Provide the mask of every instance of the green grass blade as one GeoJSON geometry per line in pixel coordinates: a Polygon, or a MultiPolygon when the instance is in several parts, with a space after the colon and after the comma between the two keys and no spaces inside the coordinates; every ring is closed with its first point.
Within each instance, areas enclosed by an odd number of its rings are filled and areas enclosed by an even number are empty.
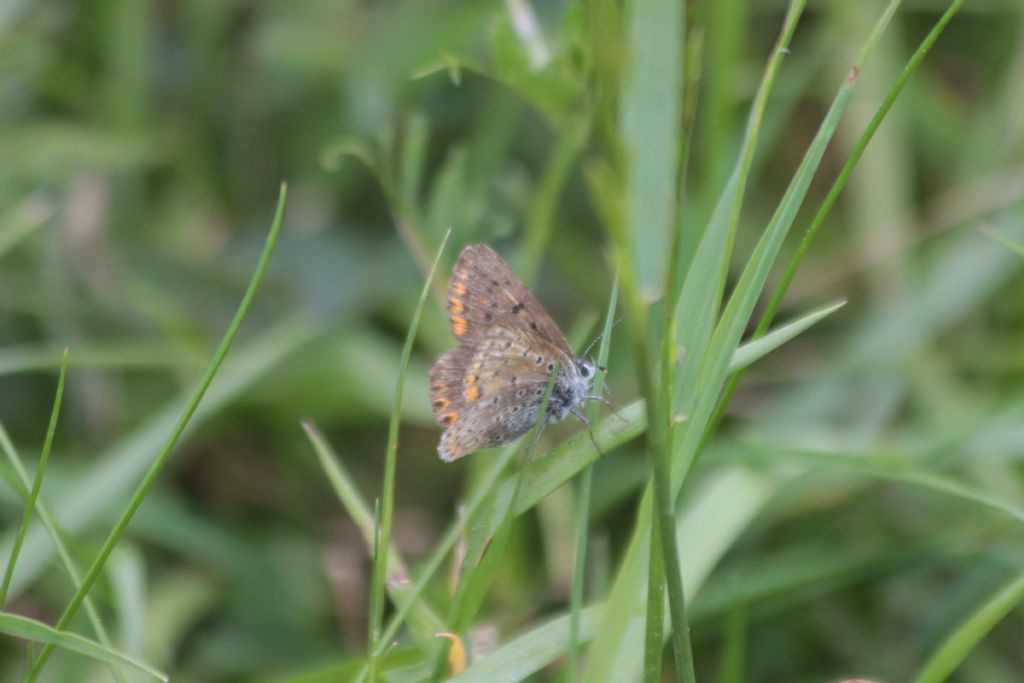
{"type": "Polygon", "coordinates": [[[660,517],[655,514],[652,518],[650,541],[650,553],[648,561],[647,599],[646,606],[643,669],[643,683],[662,683],[662,656],[664,645],[666,580],[665,575],[665,563],[661,542],[660,517]]]}
{"type": "MultiPolygon", "coordinates": [[[[752,336],[755,339],[763,335],[773,320],[789,287],[811,244],[820,230],[852,173],[878,128],[902,91],[910,77],[917,69],[947,25],[963,4],[963,0],[955,0],[923,40],[877,109],[864,132],[858,140],[850,155],[804,234],[781,280],[777,286],[752,336]]],[[[711,431],[718,424],[731,397],[742,378],[741,374],[732,378],[723,393],[711,423],[711,431]]]]}
{"type": "MultiPolygon", "coordinates": [[[[101,346],[77,346],[69,367],[76,368],[131,370],[162,370],[189,367],[195,359],[172,348],[165,341],[155,340],[105,340],[101,346]]],[[[59,368],[62,361],[62,350],[48,345],[17,345],[0,349],[0,376],[59,368]]]]}
{"type": "MultiPolygon", "coordinates": [[[[378,656],[382,654],[384,648],[394,637],[430,581],[434,576],[465,530],[469,521],[491,495],[503,472],[515,454],[515,450],[512,446],[501,449],[493,459],[493,464],[482,477],[476,493],[465,507],[465,514],[458,517],[438,543],[421,570],[419,576],[408,591],[407,603],[400,604],[384,629],[381,637],[378,656]]],[[[367,669],[364,667],[355,679],[356,683],[366,680],[367,669]]]]}
{"type": "Polygon", "coordinates": [[[676,669],[676,680],[686,683],[694,683],[696,679],[690,638],[680,552],[681,539],[677,535],[674,497],[671,488],[670,450],[654,458],[653,489],[656,515],[660,518],[654,526],[660,537],[662,563],[665,569],[665,582],[671,620],[671,638],[676,669]]]}
{"type": "Polygon", "coordinates": [[[900,0],[891,0],[864,45],[859,58],[840,88],[780,203],[742,273],[711,338],[695,389],[698,399],[682,431],[682,438],[677,440],[672,475],[673,491],[678,492],[699,454],[699,446],[704,438],[704,429],[712,417],[728,371],[728,366],[784,240],[794,220],[827,147],[852,96],[856,78],[870,50],[877,42],[900,4],[900,0]]]}
{"type": "Polygon", "coordinates": [[[61,407],[68,364],[68,350],[65,348],[60,368],[56,392],[44,443],[35,476],[28,497],[19,527],[9,557],[0,589],[0,609],[4,606],[17,560],[31,521],[36,509],[37,501],[44,477],[61,407]]]}
{"type": "MultiPolygon", "coordinates": [[[[361,495],[351,476],[327,441],[311,422],[304,422],[302,426],[332,487],[346,511],[360,530],[368,548],[372,550],[375,532],[373,511],[361,495]]],[[[445,628],[441,619],[424,598],[420,598],[411,606],[410,619],[419,637],[421,647],[426,643],[436,645],[435,634],[445,628]]],[[[404,605],[407,601],[410,574],[407,566],[395,548],[390,546],[388,564],[389,570],[385,578],[385,585],[392,600],[397,605],[404,605]]]]}
{"type": "Polygon", "coordinates": [[[738,348],[733,355],[729,368],[729,372],[736,373],[741,371],[780,346],[794,338],[822,320],[845,306],[847,302],[843,300],[830,305],[824,306],[778,328],[766,335],[752,340],[738,348]]]}
{"type": "MultiPolygon", "coordinates": [[[[81,574],[77,565],[64,543],[60,533],[43,499],[37,499],[35,506],[40,521],[48,534],[74,589],[77,590],[81,585],[81,574]]],[[[2,423],[0,423],[0,446],[16,474],[16,478],[10,483],[27,502],[29,494],[30,478],[2,423]]],[[[111,642],[97,610],[91,598],[86,597],[84,604],[88,619],[100,643],[106,647],[111,647],[111,642]]],[[[125,679],[123,672],[115,666],[114,671],[115,680],[124,683],[125,679]]]]}
{"type": "MultiPolygon", "coordinates": [[[[787,479],[738,467],[726,467],[711,476],[694,490],[696,494],[677,518],[678,537],[691,539],[691,546],[684,559],[684,575],[689,595],[696,594],[718,561],[787,479]]],[[[643,656],[643,628],[644,620],[642,592],[647,576],[647,563],[651,510],[649,493],[642,498],[637,523],[638,529],[648,530],[648,535],[634,534],[608,602],[581,610],[580,641],[593,640],[584,681],[607,681],[612,683],[639,678],[643,656]],[[601,631],[610,631],[611,640],[601,638],[601,631]]],[[[569,614],[555,619],[509,642],[452,681],[468,681],[521,680],[557,660],[568,646],[569,614]]]]}
{"type": "Polygon", "coordinates": [[[451,232],[448,228],[442,240],[421,292],[409,326],[399,363],[398,375],[389,426],[380,507],[380,524],[378,528],[379,542],[374,543],[374,561],[371,588],[369,628],[369,681],[376,681],[377,656],[376,652],[379,645],[383,618],[385,586],[387,579],[387,567],[393,522],[394,488],[401,410],[405,379],[421,315],[451,232]]]}
{"type": "MultiPolygon", "coordinates": [[[[949,22],[962,6],[964,0],[954,0],[923,40],[875,112],[864,132],[858,140],[804,235],[766,309],[759,327],[769,325],[811,244],[819,231],[854,169],[860,160],[877,130],[908,82],[949,22]]],[[[851,78],[855,79],[866,58],[870,43],[863,50],[851,78]]]]}
{"type": "Polygon", "coordinates": [[[601,683],[635,679],[641,667],[642,658],[644,606],[642,600],[644,582],[647,578],[652,519],[652,497],[649,484],[639,504],[633,533],[608,598],[605,603],[601,621],[591,648],[584,682],[589,683],[601,683]],[[638,652],[622,653],[622,647],[635,647],[638,652]]]}
{"type": "Polygon", "coordinates": [[[766,66],[749,114],[744,137],[735,167],[706,228],[677,295],[674,318],[678,327],[678,343],[684,351],[682,366],[675,371],[672,414],[679,415],[690,412],[700,366],[698,359],[702,358],[712,333],[719,306],[732,249],[732,243],[743,202],[746,185],[759,139],[765,111],[789,44],[805,5],[804,0],[792,0],[770,58],[766,66]]]}
{"type": "Polygon", "coordinates": [[[940,683],[948,678],[989,631],[1011,611],[1024,601],[1024,574],[1020,574],[1004,585],[994,595],[963,622],[947,638],[925,663],[912,683],[940,683]]]}
{"type": "Polygon", "coordinates": [[[1016,243],[986,228],[980,228],[979,231],[987,237],[1001,244],[1015,253],[1024,258],[1024,246],[1016,243]]]}
{"type": "MultiPolygon", "coordinates": [[[[480,661],[467,668],[464,672],[450,679],[449,683],[494,683],[498,681],[521,681],[527,679],[563,653],[568,645],[569,635],[569,615],[554,618],[506,644],[480,661]]],[[[601,621],[603,610],[602,605],[584,608],[580,616],[580,638],[585,641],[590,639],[601,621]]]]}
{"type": "Polygon", "coordinates": [[[12,636],[34,642],[46,644],[49,648],[60,647],[118,667],[130,667],[161,681],[169,681],[169,676],[134,658],[76,634],[53,628],[41,622],[23,616],[0,612],[0,632],[12,636]]]}
{"type": "Polygon", "coordinates": [[[627,150],[626,173],[628,180],[626,218],[625,225],[629,226],[625,247],[629,254],[628,270],[623,271],[624,281],[634,277],[637,291],[651,300],[663,283],[667,263],[665,247],[669,242],[669,233],[675,199],[682,99],[684,37],[683,4],[674,0],[651,0],[630,5],[626,22],[630,57],[624,76],[620,129],[623,146],[627,150]]]}
{"type": "MultiPolygon", "coordinates": [[[[576,537],[574,557],[574,577],[570,594],[570,638],[566,666],[566,679],[570,681],[577,680],[579,654],[579,624],[580,614],[583,607],[584,588],[586,577],[586,556],[589,528],[590,503],[593,473],[591,468],[587,467],[582,474],[577,495],[576,522],[576,537]]],[[[618,276],[613,283],[601,336],[596,362],[599,367],[606,367],[618,297],[618,276]]],[[[592,394],[600,396],[604,386],[604,373],[598,373],[593,383],[592,394]]],[[[589,424],[597,424],[598,402],[591,402],[588,414],[589,424]]]]}
{"type": "Polygon", "coordinates": [[[888,454],[863,454],[813,451],[773,445],[739,446],[731,458],[741,463],[762,466],[768,464],[786,464],[799,466],[809,470],[827,472],[845,472],[875,479],[905,484],[955,498],[1003,513],[1019,522],[1024,522],[1024,507],[988,494],[952,476],[924,468],[919,458],[904,455],[888,454]]]}
{"type": "MultiPolygon", "coordinates": [[[[177,396],[98,456],[77,479],[76,486],[68,490],[53,504],[52,521],[68,536],[94,530],[99,523],[107,519],[111,500],[127,498],[152,461],[151,453],[158,451],[175,424],[188,397],[177,396]]],[[[319,328],[299,314],[281,321],[232,353],[190,423],[193,427],[207,420],[254,385],[281,363],[319,334],[319,328]]],[[[45,531],[33,526],[28,533],[11,587],[11,596],[17,595],[39,577],[53,557],[54,550],[45,531]]],[[[12,533],[3,544],[14,543],[12,533]]]]}
{"type": "MultiPolygon", "coordinates": [[[[87,571],[82,583],[57,622],[57,630],[64,630],[81,606],[83,600],[101,573],[105,563],[125,530],[132,517],[159,474],[221,366],[254,299],[282,226],[287,187],[283,183],[280,189],[277,207],[273,223],[255,270],[237,311],[200,382],[159,453],[132,495],[128,504],[87,571]]],[[[30,682],[37,678],[54,647],[48,645],[43,648],[29,676],[30,682]]]]}

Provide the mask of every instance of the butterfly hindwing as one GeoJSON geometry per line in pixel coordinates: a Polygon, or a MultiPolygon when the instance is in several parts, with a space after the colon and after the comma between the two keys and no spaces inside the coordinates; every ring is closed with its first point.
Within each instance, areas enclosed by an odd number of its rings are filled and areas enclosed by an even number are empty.
{"type": "Polygon", "coordinates": [[[535,423],[549,375],[549,365],[557,358],[536,351],[531,337],[519,329],[495,326],[472,349],[472,356],[464,357],[456,353],[471,347],[463,346],[441,357],[431,374],[432,386],[447,386],[444,381],[433,382],[448,376],[448,367],[463,373],[458,394],[453,390],[438,391],[432,395],[439,422],[447,428],[441,439],[439,453],[445,461],[453,460],[479,449],[507,443],[525,434],[535,423]],[[442,396],[444,408],[440,410],[442,396]]]}
{"type": "Polygon", "coordinates": [[[463,384],[468,364],[473,355],[473,348],[466,346],[460,346],[445,353],[436,361],[430,372],[430,395],[431,405],[439,425],[446,427],[457,421],[463,408],[463,384]]]}

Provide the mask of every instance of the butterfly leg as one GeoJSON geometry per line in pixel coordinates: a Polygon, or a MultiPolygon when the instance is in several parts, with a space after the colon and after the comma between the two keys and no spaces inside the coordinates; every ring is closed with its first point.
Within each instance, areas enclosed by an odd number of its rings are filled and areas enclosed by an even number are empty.
{"type": "Polygon", "coordinates": [[[601,401],[605,406],[609,408],[614,415],[625,423],[629,424],[629,421],[620,414],[616,409],[613,403],[603,396],[596,395],[594,396],[588,396],[583,400],[594,401],[601,401]]]}
{"type": "Polygon", "coordinates": [[[569,410],[571,414],[585,425],[589,436],[599,456],[603,457],[604,453],[598,444],[592,430],[588,419],[575,407],[574,407],[569,410]]]}

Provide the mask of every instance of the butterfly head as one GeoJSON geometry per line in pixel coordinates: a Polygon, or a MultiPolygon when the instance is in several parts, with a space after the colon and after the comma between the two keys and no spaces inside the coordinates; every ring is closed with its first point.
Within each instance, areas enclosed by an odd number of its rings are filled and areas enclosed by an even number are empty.
{"type": "Polygon", "coordinates": [[[578,376],[585,382],[586,390],[589,391],[595,376],[599,369],[597,365],[592,360],[585,358],[578,358],[574,360],[578,376]]]}

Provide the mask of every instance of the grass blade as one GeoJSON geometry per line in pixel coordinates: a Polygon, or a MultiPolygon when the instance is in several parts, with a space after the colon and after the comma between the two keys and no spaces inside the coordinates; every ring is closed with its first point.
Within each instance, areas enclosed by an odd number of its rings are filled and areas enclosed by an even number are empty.
{"type": "MultiPolygon", "coordinates": [[[[503,472],[516,452],[513,447],[505,447],[494,457],[492,466],[482,477],[476,493],[466,506],[464,514],[457,517],[455,522],[451,525],[426,562],[417,579],[408,592],[407,602],[399,605],[382,633],[377,657],[383,655],[383,650],[396,634],[430,581],[434,576],[465,530],[469,521],[491,495],[503,472]]],[[[355,679],[355,683],[359,683],[366,680],[367,671],[365,666],[355,679]]]]}
{"type": "Polygon", "coordinates": [[[394,400],[390,419],[380,506],[380,524],[378,528],[379,541],[374,543],[374,560],[370,601],[368,677],[370,681],[376,681],[377,653],[382,628],[384,595],[393,518],[395,474],[402,401],[406,374],[421,315],[435,275],[451,232],[450,228],[444,235],[426,279],[411,320],[400,359],[394,400]]]}
{"type": "MultiPolygon", "coordinates": [[[[533,629],[528,633],[508,643],[450,680],[449,683],[488,683],[521,681],[540,670],[548,663],[555,660],[567,647],[569,636],[569,615],[564,615],[553,619],[533,629]]],[[[580,614],[580,638],[587,641],[592,637],[603,616],[603,606],[586,607],[580,614]]]]}
{"type": "Polygon", "coordinates": [[[673,414],[680,415],[691,411],[700,365],[697,359],[702,358],[713,330],[732,250],[732,243],[744,197],[745,189],[759,139],[765,111],[783,60],[805,4],[802,0],[792,0],[770,58],[767,64],[749,113],[746,130],[736,165],[701,239],[676,299],[674,319],[678,329],[677,343],[685,350],[682,367],[677,369],[673,390],[673,414]]]}
{"type": "Polygon", "coordinates": [[[1024,257],[1024,246],[1016,243],[986,228],[982,228],[978,230],[987,237],[1001,244],[1010,250],[1022,257],[1024,257]]]}
{"type": "Polygon", "coordinates": [[[730,359],[734,353],[784,239],[792,225],[826,149],[852,96],[857,77],[865,59],[884,31],[899,5],[901,0],[890,0],[865,43],[859,57],[838,92],[768,226],[745,267],[713,333],[695,388],[698,399],[677,443],[673,461],[672,484],[676,496],[699,454],[699,445],[704,441],[704,431],[714,413],[728,370],[730,359]]]}
{"type": "Polygon", "coordinates": [[[847,302],[843,300],[820,308],[805,315],[776,329],[764,336],[752,340],[738,348],[733,355],[729,368],[729,372],[738,373],[783,344],[789,341],[830,315],[845,306],[847,302]]]}
{"type": "Polygon", "coordinates": [[[124,666],[133,668],[161,681],[169,681],[169,676],[134,658],[76,634],[53,628],[41,622],[23,616],[0,612],[0,632],[19,638],[45,644],[49,648],[58,647],[85,655],[94,659],[116,666],[124,666]]]}
{"type": "MultiPolygon", "coordinates": [[[[78,368],[132,370],[165,370],[191,366],[195,358],[171,347],[163,340],[153,339],[149,340],[105,340],[103,344],[92,347],[76,345],[76,351],[68,366],[78,368]]],[[[0,376],[28,372],[45,371],[61,367],[62,349],[47,345],[15,345],[0,349],[0,376]]]]}
{"type": "Polygon", "coordinates": [[[647,299],[653,300],[664,279],[667,265],[665,246],[668,242],[676,189],[681,112],[684,38],[683,4],[672,0],[652,0],[631,4],[627,24],[630,57],[624,77],[620,130],[623,145],[627,151],[626,174],[628,179],[626,218],[625,224],[628,228],[625,246],[631,262],[623,273],[624,280],[634,278],[637,290],[647,299]]]}
{"type": "Polygon", "coordinates": [[[665,562],[661,544],[660,517],[655,514],[652,518],[650,541],[650,553],[648,563],[648,574],[643,669],[643,683],[660,683],[662,679],[662,655],[664,646],[665,610],[665,562]]]}
{"type": "MultiPolygon", "coordinates": [[[[350,475],[326,440],[311,422],[304,422],[303,427],[333,489],[349,515],[360,530],[368,548],[372,551],[375,533],[373,511],[362,497],[350,475]]],[[[385,586],[395,605],[404,605],[407,601],[408,586],[410,572],[396,549],[392,546],[389,550],[388,565],[390,569],[385,578],[385,586]]],[[[426,643],[435,644],[434,634],[444,629],[443,621],[424,599],[419,599],[411,608],[410,618],[420,638],[420,646],[426,643]]]]}
{"type": "MultiPolygon", "coordinates": [[[[58,554],[73,587],[77,590],[81,585],[81,575],[77,565],[71,556],[49,511],[43,500],[37,499],[35,509],[58,554]]],[[[0,446],[18,477],[9,483],[27,502],[29,494],[29,476],[4,427],[0,422],[0,446]]],[[[111,647],[110,639],[91,598],[86,597],[84,604],[88,619],[100,643],[107,648],[111,647]]],[[[115,666],[113,671],[115,679],[120,683],[124,683],[125,679],[123,672],[115,666]]]]}
{"type": "MultiPolygon", "coordinates": [[[[57,629],[62,630],[66,628],[102,571],[103,567],[137,509],[159,474],[221,366],[254,299],[282,225],[288,186],[281,184],[275,217],[263,250],[247,289],[236,313],[201,380],[158,455],[135,490],[128,504],[111,531],[64,612],[57,622],[57,629]]],[[[47,645],[42,650],[28,677],[29,681],[35,681],[52,652],[53,645],[47,645]]]]}
{"type": "Polygon", "coordinates": [[[0,589],[0,609],[4,606],[17,560],[30,524],[35,511],[55,432],[62,402],[68,365],[68,350],[65,348],[60,368],[56,392],[44,443],[31,489],[28,496],[23,514],[9,557],[0,589]]]}
{"type": "MultiPolygon", "coordinates": [[[[576,514],[576,538],[574,558],[574,576],[570,596],[570,638],[566,666],[566,680],[576,681],[579,656],[579,620],[583,602],[584,586],[586,578],[586,557],[593,472],[589,466],[584,471],[579,485],[576,514]]],[[[618,296],[618,276],[613,282],[600,342],[596,362],[599,367],[606,367],[615,315],[618,296]]],[[[592,393],[600,396],[604,386],[604,373],[598,373],[593,384],[592,393]]],[[[598,406],[596,402],[591,402],[588,418],[590,424],[596,424],[597,420],[598,406]]]]}
{"type": "MultiPolygon", "coordinates": [[[[780,282],[777,286],[752,336],[754,340],[763,335],[773,320],[789,287],[811,244],[823,225],[838,197],[881,123],[902,91],[910,77],[919,66],[947,25],[963,4],[963,0],[954,0],[919,46],[899,77],[890,89],[852,150],[850,155],[804,234],[780,282]]],[[[740,374],[731,379],[723,393],[710,424],[709,433],[718,424],[731,397],[742,378],[740,374]]]]}
{"type": "Polygon", "coordinates": [[[1016,577],[1003,586],[983,605],[970,616],[954,631],[947,638],[926,662],[912,683],[939,683],[947,679],[963,661],[971,651],[993,627],[1024,600],[1024,573],[1016,577]]]}
{"type": "MultiPolygon", "coordinates": [[[[76,486],[65,491],[61,498],[53,503],[52,520],[63,532],[71,536],[95,529],[96,525],[108,517],[110,502],[128,496],[151,462],[150,453],[160,450],[166,436],[173,428],[188,397],[178,396],[98,456],[78,479],[76,486]]],[[[300,314],[281,321],[232,353],[189,424],[193,427],[208,419],[251,387],[280,363],[319,334],[319,328],[300,314]]],[[[33,526],[27,535],[18,569],[13,578],[10,591],[12,596],[21,592],[43,572],[52,558],[54,550],[45,531],[33,526]]],[[[76,355],[68,361],[74,367],[76,355]]],[[[13,543],[13,536],[3,542],[13,543]]]]}

